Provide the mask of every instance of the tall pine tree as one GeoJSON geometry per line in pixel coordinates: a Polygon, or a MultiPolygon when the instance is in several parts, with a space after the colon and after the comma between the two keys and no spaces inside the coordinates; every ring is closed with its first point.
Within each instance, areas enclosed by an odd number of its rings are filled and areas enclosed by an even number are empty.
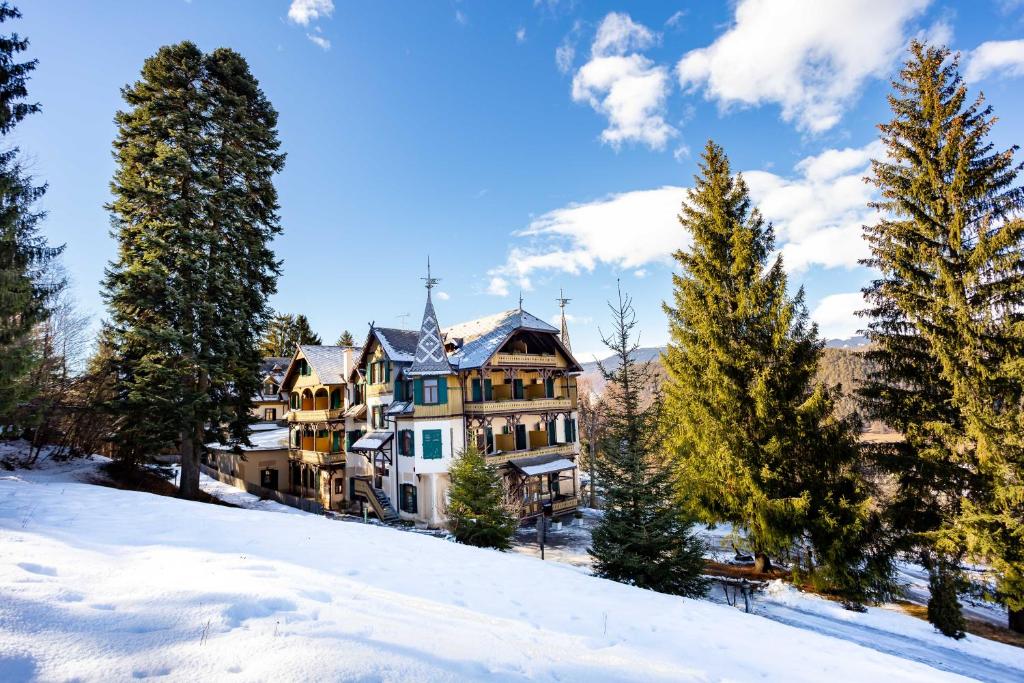
{"type": "Polygon", "coordinates": [[[119,425],[118,449],[137,458],[177,444],[182,460],[180,495],[190,498],[198,495],[198,464],[204,442],[246,439],[250,417],[249,404],[258,380],[259,338],[270,312],[265,301],[274,291],[279,268],[268,243],[280,231],[273,177],[284,166],[276,131],[277,116],[242,57],[224,48],[205,55],[192,43],[185,42],[162,48],[144,63],[141,79],[121,91],[129,108],[116,114],[118,134],[114,144],[117,169],[111,186],[114,200],[109,206],[119,256],[107,269],[104,285],[111,316],[110,335],[119,381],[113,402],[119,425]]]}
{"type": "Polygon", "coordinates": [[[519,524],[518,511],[511,508],[508,495],[501,475],[496,468],[486,463],[485,457],[472,443],[458,454],[449,470],[450,480],[447,509],[450,528],[458,541],[470,545],[493,548],[504,551],[510,549],[512,539],[519,524]]]}
{"type": "MultiPolygon", "coordinates": [[[[63,279],[47,278],[47,267],[64,247],[51,248],[37,230],[44,214],[34,207],[46,191],[46,185],[35,185],[22,167],[17,146],[0,150],[0,432],[17,424],[16,408],[31,399],[35,388],[27,379],[35,360],[32,339],[33,329],[48,317],[48,302],[63,286],[63,279]]],[[[0,135],[5,142],[16,125],[26,116],[39,111],[40,105],[24,101],[28,97],[27,82],[37,64],[36,60],[18,61],[18,56],[28,48],[28,41],[15,33],[0,36],[0,135]]],[[[15,7],[3,1],[0,5],[0,24],[22,16],[15,7]]]]}
{"type": "Polygon", "coordinates": [[[706,523],[728,522],[744,533],[760,571],[770,568],[770,556],[788,556],[799,540],[809,538],[815,552],[803,559],[802,568],[827,588],[857,603],[886,588],[891,571],[885,556],[868,556],[869,543],[880,530],[863,477],[858,470],[855,423],[835,417],[835,390],[815,385],[814,376],[823,345],[808,317],[801,291],[791,299],[780,257],[770,261],[774,246],[774,232],[752,205],[746,185],[741,176],[733,176],[723,150],[710,141],[702,156],[699,173],[678,218],[692,238],[692,248],[674,254],[681,271],[674,276],[674,305],[664,305],[670,321],[671,342],[664,357],[668,373],[664,423],[669,442],[680,458],[681,494],[706,523]]]}
{"type": "Polygon", "coordinates": [[[278,313],[271,318],[261,339],[261,351],[264,356],[290,356],[295,352],[296,345],[318,345],[322,343],[321,337],[312,331],[307,317],[303,314],[296,315],[278,313]]]}
{"type": "Polygon", "coordinates": [[[645,405],[643,399],[644,391],[653,389],[654,379],[650,361],[641,364],[634,358],[639,344],[634,335],[636,320],[630,298],[623,295],[620,287],[617,302],[608,304],[613,316],[612,330],[602,341],[613,354],[616,365],[612,371],[602,366],[607,398],[600,441],[598,471],[604,498],[604,513],[593,533],[589,552],[594,559],[595,573],[599,576],[665,593],[697,597],[706,591],[707,584],[703,577],[705,543],[692,532],[692,523],[675,496],[675,476],[672,459],[665,454],[659,424],[662,401],[659,396],[645,405]]]}
{"type": "Polygon", "coordinates": [[[896,507],[909,520],[907,537],[930,571],[932,589],[929,617],[947,635],[963,635],[955,588],[963,582],[958,565],[965,550],[992,565],[998,576],[997,597],[1009,607],[1011,628],[1024,631],[1024,383],[1024,192],[1016,183],[1022,165],[1013,159],[1016,147],[999,152],[988,139],[995,118],[981,96],[971,102],[958,70],[958,58],[945,49],[914,42],[889,98],[893,118],[879,127],[888,158],[873,162],[871,181],[880,191],[881,221],[865,230],[873,255],[867,262],[882,274],[866,291],[873,319],[868,335],[877,348],[873,355],[878,369],[864,393],[872,413],[901,430],[907,439],[890,452],[900,487],[896,507]]]}

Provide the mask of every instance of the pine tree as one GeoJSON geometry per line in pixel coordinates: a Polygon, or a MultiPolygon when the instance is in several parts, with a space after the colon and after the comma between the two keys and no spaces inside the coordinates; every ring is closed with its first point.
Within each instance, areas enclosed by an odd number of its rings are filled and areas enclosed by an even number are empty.
{"type": "Polygon", "coordinates": [[[600,367],[607,384],[598,465],[598,471],[605,503],[603,516],[593,532],[590,552],[598,576],[665,593],[687,596],[700,596],[707,590],[707,583],[703,576],[705,543],[692,533],[692,523],[676,499],[672,459],[666,456],[662,443],[659,421],[662,402],[659,397],[645,406],[641,396],[653,383],[651,362],[637,363],[634,355],[638,347],[634,334],[636,320],[630,297],[623,295],[620,286],[617,302],[609,305],[613,315],[613,331],[601,340],[614,355],[617,368],[600,367]]]}
{"type": "Polygon", "coordinates": [[[295,317],[295,324],[294,331],[295,343],[299,345],[318,345],[322,344],[321,337],[312,331],[307,317],[303,314],[300,314],[295,317]]]}
{"type": "Polygon", "coordinates": [[[351,347],[355,346],[354,338],[350,331],[344,330],[339,337],[336,343],[337,346],[346,347],[351,347]]]}
{"type": "Polygon", "coordinates": [[[121,91],[129,108],[116,114],[118,134],[114,144],[117,168],[112,185],[114,200],[109,206],[119,256],[107,269],[104,285],[111,316],[110,337],[119,381],[111,405],[118,417],[117,450],[141,459],[163,448],[179,445],[182,459],[180,495],[198,496],[199,458],[205,442],[245,439],[251,418],[249,405],[258,381],[259,354],[258,337],[268,318],[267,297],[274,292],[279,266],[268,246],[273,236],[280,233],[273,177],[284,166],[275,129],[277,116],[239,54],[221,48],[206,56],[193,43],[185,42],[162,48],[144,63],[141,79],[121,91]]]}
{"type": "Polygon", "coordinates": [[[457,455],[449,471],[450,481],[447,509],[450,528],[459,542],[473,546],[494,548],[503,551],[510,549],[512,539],[519,525],[518,515],[509,502],[502,476],[496,468],[486,463],[485,456],[473,445],[469,445],[457,455]]]}
{"type": "Polygon", "coordinates": [[[887,589],[892,570],[885,556],[870,556],[869,549],[881,530],[864,480],[857,468],[856,425],[853,419],[839,419],[835,413],[836,390],[815,385],[814,377],[823,346],[804,306],[802,290],[791,299],[780,256],[769,262],[775,247],[773,229],[752,205],[743,177],[732,175],[724,150],[709,141],[679,220],[692,237],[692,248],[674,254],[682,272],[674,275],[674,305],[664,307],[670,321],[671,342],[664,357],[668,374],[664,420],[667,438],[680,459],[681,493],[698,517],[708,523],[728,522],[744,535],[755,556],[755,570],[769,569],[771,555],[789,555],[799,539],[809,538],[814,549],[802,568],[829,589],[856,603],[887,589]]]}
{"type": "MultiPolygon", "coordinates": [[[[48,317],[48,301],[64,286],[63,279],[47,277],[47,269],[64,247],[50,247],[37,230],[44,213],[34,208],[46,190],[46,185],[35,185],[22,167],[17,146],[0,151],[0,431],[14,425],[16,408],[33,397],[36,387],[26,380],[35,362],[32,340],[33,329],[48,317]]],[[[0,134],[4,140],[24,117],[40,110],[39,104],[24,102],[28,95],[27,80],[37,64],[36,60],[17,62],[18,54],[28,49],[28,41],[16,34],[0,35],[0,134]]],[[[0,5],[0,24],[22,16],[15,7],[3,1],[0,5]]]]}
{"type": "Polygon", "coordinates": [[[308,320],[305,315],[283,314],[279,313],[274,315],[267,325],[260,344],[261,352],[264,356],[270,356],[285,357],[294,354],[296,345],[318,345],[322,343],[321,337],[312,331],[308,320]]]}
{"type": "Polygon", "coordinates": [[[945,634],[963,635],[955,587],[963,582],[958,564],[965,550],[992,565],[998,576],[997,597],[1010,607],[1010,625],[1024,631],[1024,366],[1024,289],[1020,284],[1024,268],[1024,190],[1014,184],[1023,165],[1013,160],[1016,147],[998,152],[987,138],[996,119],[980,95],[971,103],[958,71],[959,59],[947,50],[914,42],[889,98],[894,118],[878,127],[889,158],[873,162],[871,182],[880,190],[882,220],[865,230],[873,255],[867,262],[882,274],[866,291],[874,318],[869,336],[879,349],[874,355],[880,369],[864,392],[873,413],[903,431],[907,439],[896,455],[915,477],[908,486],[902,473],[898,510],[918,513],[908,526],[908,535],[932,573],[933,593],[928,615],[945,634]]]}

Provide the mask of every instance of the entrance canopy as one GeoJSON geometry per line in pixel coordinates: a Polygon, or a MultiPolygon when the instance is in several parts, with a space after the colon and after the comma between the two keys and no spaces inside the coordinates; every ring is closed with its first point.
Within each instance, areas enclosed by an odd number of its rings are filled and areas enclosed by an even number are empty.
{"type": "Polygon", "coordinates": [[[555,455],[551,456],[541,456],[516,460],[510,463],[513,467],[521,472],[525,476],[535,476],[577,468],[571,460],[555,455]]]}
{"type": "Polygon", "coordinates": [[[358,439],[349,450],[354,451],[376,451],[381,449],[387,445],[393,438],[393,433],[388,431],[375,431],[367,434],[358,439]]]}

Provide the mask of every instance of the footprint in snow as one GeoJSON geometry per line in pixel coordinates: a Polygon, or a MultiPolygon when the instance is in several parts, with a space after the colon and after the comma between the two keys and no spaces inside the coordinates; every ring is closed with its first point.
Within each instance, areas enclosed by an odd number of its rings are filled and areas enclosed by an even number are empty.
{"type": "Polygon", "coordinates": [[[33,574],[49,576],[57,576],[57,572],[56,568],[29,562],[22,562],[17,565],[22,569],[33,574]]]}

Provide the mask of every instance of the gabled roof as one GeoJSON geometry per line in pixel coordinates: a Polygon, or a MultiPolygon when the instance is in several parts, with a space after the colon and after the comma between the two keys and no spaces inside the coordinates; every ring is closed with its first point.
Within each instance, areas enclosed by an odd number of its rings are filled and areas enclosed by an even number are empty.
{"type": "Polygon", "coordinates": [[[575,360],[558,338],[558,329],[526,311],[516,308],[490,316],[458,324],[447,328],[444,333],[446,341],[462,340],[462,346],[448,357],[454,367],[461,369],[477,368],[485,364],[505,343],[517,331],[524,330],[555,335],[554,339],[571,363],[576,364],[575,360]]]}
{"type": "Polygon", "coordinates": [[[385,354],[392,362],[401,363],[409,363],[413,362],[418,335],[416,331],[392,328],[382,328],[374,326],[370,328],[366,341],[361,349],[356,349],[358,353],[351,372],[356,373],[366,360],[366,356],[370,351],[374,338],[380,344],[385,354]]]}
{"type": "Polygon", "coordinates": [[[428,285],[427,299],[415,351],[413,363],[406,374],[414,376],[435,375],[446,375],[452,373],[452,368],[448,360],[436,315],[431,299],[428,285]]]}
{"type": "Polygon", "coordinates": [[[349,347],[333,346],[299,345],[299,349],[318,377],[323,384],[340,384],[346,382],[345,369],[345,350],[349,347]]]}

